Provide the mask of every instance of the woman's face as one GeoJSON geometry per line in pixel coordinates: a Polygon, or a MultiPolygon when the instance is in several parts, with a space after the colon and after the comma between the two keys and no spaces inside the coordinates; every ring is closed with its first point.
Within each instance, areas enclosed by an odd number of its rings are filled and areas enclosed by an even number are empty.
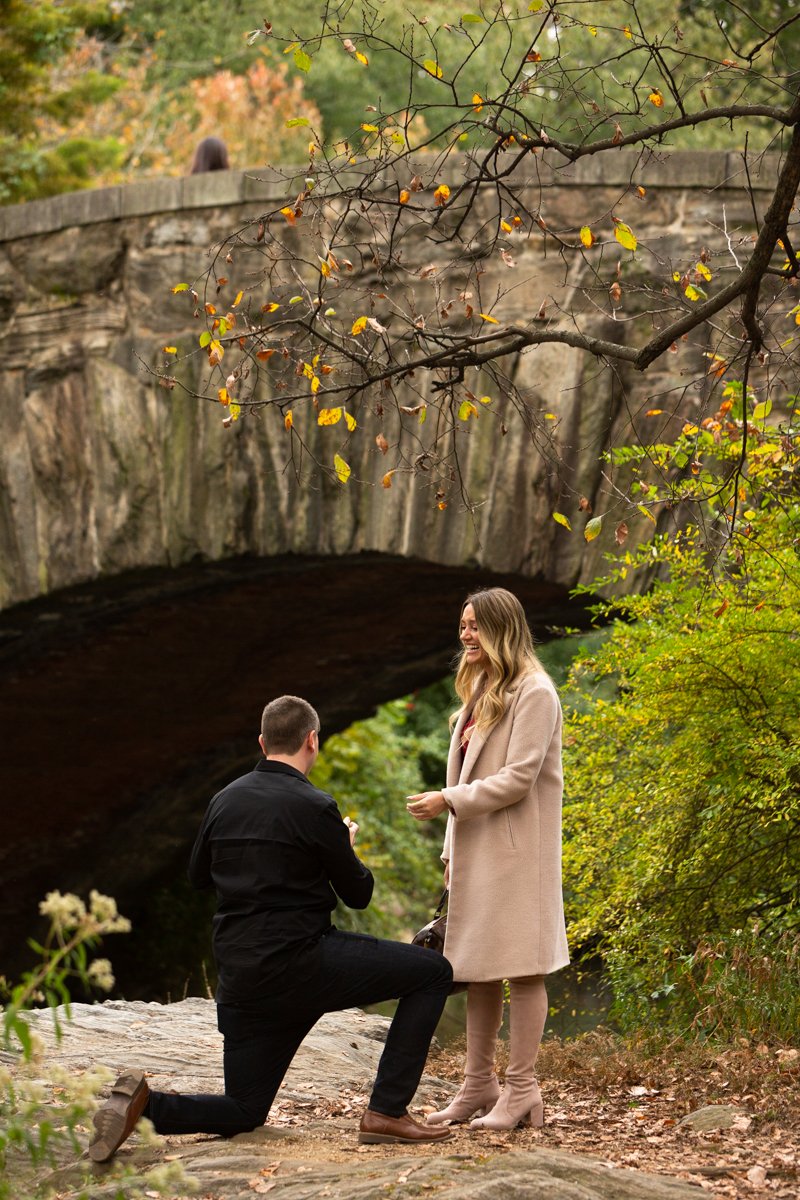
{"type": "Polygon", "coordinates": [[[480,635],[473,607],[471,604],[467,604],[462,612],[459,635],[468,662],[472,664],[487,665],[487,656],[481,645],[480,635]]]}

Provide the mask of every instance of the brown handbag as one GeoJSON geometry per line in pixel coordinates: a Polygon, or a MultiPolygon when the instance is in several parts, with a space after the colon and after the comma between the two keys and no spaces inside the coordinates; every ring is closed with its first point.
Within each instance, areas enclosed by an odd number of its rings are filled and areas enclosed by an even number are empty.
{"type": "MultiPolygon", "coordinates": [[[[419,930],[412,939],[412,944],[443,954],[447,920],[446,906],[448,898],[448,888],[443,892],[435,911],[433,919],[419,930]]],[[[451,994],[466,989],[466,984],[454,982],[451,988],[451,994]]]]}
{"type": "Polygon", "coordinates": [[[445,910],[448,897],[448,890],[446,887],[437,906],[432,920],[418,931],[412,939],[412,944],[443,953],[446,929],[447,915],[445,910]]]}

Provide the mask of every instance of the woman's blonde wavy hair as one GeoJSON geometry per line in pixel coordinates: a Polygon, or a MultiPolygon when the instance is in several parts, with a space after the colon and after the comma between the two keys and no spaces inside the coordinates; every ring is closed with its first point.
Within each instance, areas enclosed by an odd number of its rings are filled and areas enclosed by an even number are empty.
{"type": "Polygon", "coordinates": [[[510,591],[498,587],[478,590],[467,597],[462,605],[461,618],[467,605],[472,605],[480,636],[480,643],[489,661],[488,669],[469,662],[466,652],[462,653],[455,677],[455,690],[462,706],[451,718],[451,726],[464,708],[468,707],[477,693],[482,693],[474,706],[475,726],[484,735],[501,719],[506,707],[506,693],[521,676],[533,671],[544,670],[535,652],[531,633],[520,601],[510,591]]]}

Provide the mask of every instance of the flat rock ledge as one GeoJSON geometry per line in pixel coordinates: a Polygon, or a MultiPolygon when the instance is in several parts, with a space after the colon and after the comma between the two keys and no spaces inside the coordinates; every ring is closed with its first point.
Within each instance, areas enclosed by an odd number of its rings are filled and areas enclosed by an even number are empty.
{"type": "MultiPolygon", "coordinates": [[[[63,1163],[50,1179],[63,1200],[82,1194],[95,1200],[118,1195],[122,1174],[126,1193],[155,1169],[180,1166],[192,1182],[165,1185],[163,1195],[182,1198],[193,1194],[205,1200],[249,1200],[268,1192],[272,1200],[371,1200],[378,1197],[446,1196],[477,1200],[520,1200],[541,1196],[553,1200],[699,1200],[704,1191],[681,1180],[611,1167],[599,1159],[537,1147],[537,1131],[521,1130],[506,1134],[475,1134],[460,1126],[450,1142],[411,1150],[404,1146],[359,1146],[356,1123],[366,1103],[388,1025],[387,1019],[352,1009],[322,1018],[296,1055],[265,1127],[226,1141],[204,1135],[160,1138],[137,1131],[109,1165],[91,1165],[87,1157],[63,1163]]],[[[212,1001],[192,998],[173,1004],[110,1001],[96,1005],[74,1005],[60,1041],[55,1037],[49,1012],[34,1013],[35,1028],[44,1046],[40,1072],[47,1087],[47,1068],[55,1065],[75,1076],[101,1063],[115,1072],[128,1065],[142,1068],[154,1089],[182,1091],[222,1091],[221,1042],[212,1001]]],[[[440,1103],[455,1090],[450,1083],[425,1074],[411,1111],[440,1103]]],[[[80,1134],[88,1144],[89,1128],[80,1134]]]]}

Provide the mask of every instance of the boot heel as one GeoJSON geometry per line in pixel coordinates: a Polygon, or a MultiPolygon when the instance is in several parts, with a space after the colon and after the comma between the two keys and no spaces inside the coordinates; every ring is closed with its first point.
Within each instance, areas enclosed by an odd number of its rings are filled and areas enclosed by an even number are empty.
{"type": "Polygon", "coordinates": [[[543,1102],[540,1100],[533,1105],[529,1112],[524,1115],[519,1124],[526,1127],[539,1128],[543,1128],[543,1102]]]}

